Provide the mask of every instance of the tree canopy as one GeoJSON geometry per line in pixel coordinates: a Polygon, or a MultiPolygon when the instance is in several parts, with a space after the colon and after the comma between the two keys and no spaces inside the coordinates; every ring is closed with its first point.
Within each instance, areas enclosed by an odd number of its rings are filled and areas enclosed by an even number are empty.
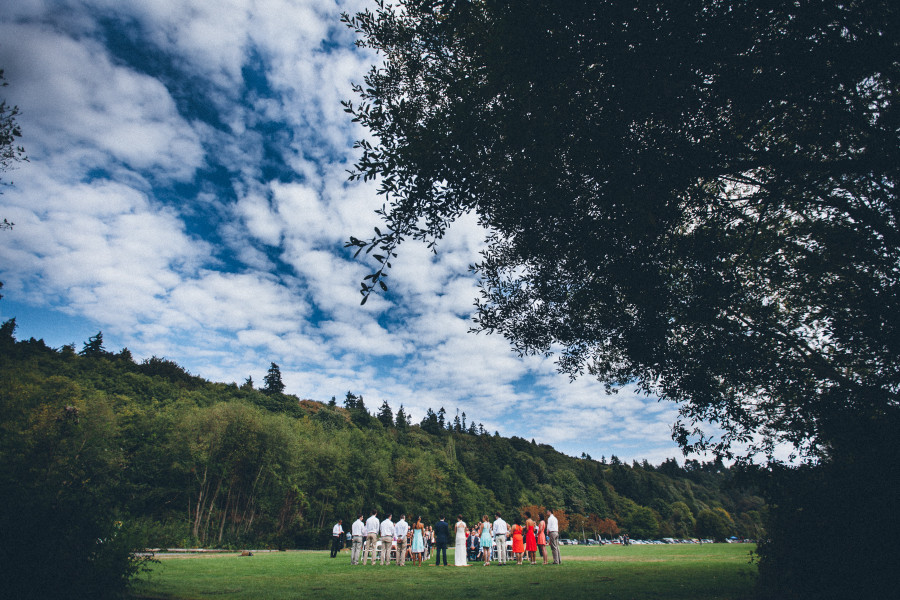
{"type": "Polygon", "coordinates": [[[285,384],[283,383],[280,368],[276,363],[272,362],[264,379],[264,386],[262,389],[263,392],[269,394],[280,394],[284,392],[285,384]]]}
{"type": "Polygon", "coordinates": [[[680,403],[674,437],[687,450],[709,448],[727,455],[738,445],[769,454],[776,443],[788,442],[806,456],[823,458],[876,422],[897,424],[900,383],[900,232],[898,228],[900,51],[900,6],[896,2],[792,3],[715,0],[527,0],[519,1],[401,1],[343,17],[359,36],[358,44],[378,52],[385,61],[371,69],[345,109],[370,132],[350,178],[378,179],[384,225],[369,238],[351,238],[347,245],[372,254],[377,265],[362,285],[363,300],[381,288],[404,239],[420,240],[433,248],[457,218],[473,212],[488,232],[482,258],[472,268],[482,286],[475,319],[478,330],[501,333],[522,354],[558,352],[558,368],[571,375],[591,374],[613,387],[636,383],[642,391],[680,403]],[[702,430],[709,421],[722,430],[713,441],[702,430]]]}
{"type": "MultiPolygon", "coordinates": [[[[21,138],[22,132],[16,120],[20,112],[18,106],[8,105],[5,99],[0,99],[0,172],[9,170],[16,162],[27,161],[24,148],[16,143],[17,138],[21,138]]],[[[4,71],[0,68],[0,88],[8,86],[4,76],[4,71]]]]}
{"type": "MultiPolygon", "coordinates": [[[[20,113],[18,106],[7,104],[5,99],[0,99],[0,173],[10,170],[15,163],[28,160],[24,148],[16,143],[17,139],[21,137],[22,133],[17,121],[17,117],[20,113]]],[[[0,230],[11,229],[14,224],[10,222],[5,218],[0,219],[0,230]]],[[[8,86],[4,76],[4,71],[0,68],[0,88],[8,86]]],[[[4,183],[0,178],[0,186],[4,183]]]]}

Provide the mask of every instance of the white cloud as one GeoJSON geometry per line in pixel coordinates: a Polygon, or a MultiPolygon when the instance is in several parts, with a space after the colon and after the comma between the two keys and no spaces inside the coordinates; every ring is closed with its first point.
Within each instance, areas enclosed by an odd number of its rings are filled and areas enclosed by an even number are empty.
{"type": "Polygon", "coordinates": [[[206,378],[240,382],[249,374],[260,383],[270,362],[279,363],[289,392],[322,400],[351,391],[363,394],[372,411],[384,400],[420,421],[428,408],[458,409],[489,429],[551,443],[565,450],[660,460],[675,453],[667,431],[675,410],[625,391],[608,398],[598,383],[585,379],[571,383],[545,358],[517,358],[503,337],[468,334],[477,288],[466,268],[477,259],[486,235],[471,215],[458,220],[439,244],[437,256],[414,241],[404,243],[387,280],[391,292],[374,295],[360,308],[359,283],[372,267],[341,246],[350,235],[365,237],[379,221],[372,211],[383,202],[373,182],[348,182],[346,170],[356,155],[351,143],[365,134],[340,107],[376,57],[352,47],[352,33],[337,20],[342,9],[353,13],[369,2],[305,0],[182,0],[37,2],[19,2],[0,21],[0,37],[17,43],[0,45],[0,62],[10,81],[8,100],[21,105],[25,144],[32,161],[14,174],[17,186],[4,193],[2,216],[15,222],[17,228],[0,236],[0,274],[7,296],[32,305],[53,307],[114,333],[139,356],[167,356],[206,378]],[[100,16],[124,23],[121,33],[167,65],[166,82],[140,70],[141,61],[117,54],[105,45],[100,16]],[[216,115],[204,122],[180,113],[185,97],[216,115]],[[249,69],[266,82],[253,90],[244,85],[249,69]],[[280,160],[296,172],[271,175],[273,163],[280,160]],[[216,175],[204,181],[206,166],[220,168],[216,175]],[[179,183],[192,190],[178,196],[179,183]]]}
{"type": "Polygon", "coordinates": [[[12,25],[0,24],[0,38],[17,40],[15,44],[0,46],[0,58],[10,80],[15,82],[10,98],[24,108],[20,119],[31,159],[48,161],[63,174],[82,177],[84,172],[69,172],[69,166],[76,166],[83,170],[112,168],[121,163],[171,180],[188,180],[203,162],[203,151],[196,133],[178,113],[166,88],[157,80],[113,63],[103,46],[90,39],[75,39],[37,25],[12,25]]]}
{"type": "Polygon", "coordinates": [[[238,201],[235,211],[242,218],[248,232],[251,236],[264,243],[271,246],[279,245],[283,230],[283,226],[276,214],[272,211],[268,200],[264,197],[257,193],[252,193],[238,201]]]}

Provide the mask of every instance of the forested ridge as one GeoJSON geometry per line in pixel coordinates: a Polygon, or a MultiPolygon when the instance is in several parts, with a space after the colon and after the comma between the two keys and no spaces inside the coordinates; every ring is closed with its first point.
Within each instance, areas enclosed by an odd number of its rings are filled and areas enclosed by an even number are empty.
{"type": "Polygon", "coordinates": [[[678,462],[624,464],[617,458],[570,457],[530,439],[500,437],[457,417],[447,421],[443,408],[415,424],[384,400],[376,414],[369,413],[363,398],[348,391],[341,399],[319,402],[277,392],[280,376],[274,363],[263,389],[255,389],[249,378],[243,385],[210,382],[190,374],[173,362],[155,357],[137,363],[126,348],[116,353],[105,351],[100,333],[78,350],[71,345],[54,350],[40,340],[15,341],[15,321],[7,321],[0,331],[0,410],[2,426],[0,491],[6,503],[2,527],[7,536],[20,536],[35,547],[92,544],[104,539],[153,548],[198,545],[222,547],[324,547],[336,518],[344,518],[346,530],[357,513],[375,509],[436,520],[440,514],[463,514],[467,520],[498,509],[511,518],[527,507],[554,507],[563,511],[561,522],[572,537],[629,534],[633,537],[761,537],[765,506],[760,496],[735,484],[736,472],[718,463],[678,462]]]}

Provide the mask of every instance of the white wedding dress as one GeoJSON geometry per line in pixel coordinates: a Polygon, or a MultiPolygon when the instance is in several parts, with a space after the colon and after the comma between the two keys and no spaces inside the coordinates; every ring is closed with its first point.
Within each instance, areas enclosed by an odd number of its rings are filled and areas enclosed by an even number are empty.
{"type": "Polygon", "coordinates": [[[456,529],[454,559],[455,566],[467,566],[466,553],[466,534],[465,536],[466,524],[462,521],[458,521],[456,525],[456,529]]]}

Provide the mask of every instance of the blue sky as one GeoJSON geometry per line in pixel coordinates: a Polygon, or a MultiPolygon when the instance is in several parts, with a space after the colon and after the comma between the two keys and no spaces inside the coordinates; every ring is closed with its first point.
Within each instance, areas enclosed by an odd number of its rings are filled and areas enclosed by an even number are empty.
{"type": "Polygon", "coordinates": [[[0,7],[0,62],[10,86],[0,92],[21,110],[22,142],[31,161],[2,176],[15,184],[0,195],[0,216],[15,223],[14,230],[0,232],[0,281],[4,281],[0,318],[17,317],[19,338],[43,338],[50,346],[80,345],[100,329],[110,351],[127,346],[139,360],[154,355],[174,360],[195,374],[214,381],[261,381],[271,361],[280,365],[288,393],[324,401],[351,391],[362,395],[371,411],[386,400],[395,411],[402,404],[417,422],[429,407],[463,412],[487,429],[551,444],[565,453],[658,461],[681,454],[670,438],[675,406],[623,390],[609,397],[599,382],[557,375],[552,359],[516,357],[502,337],[468,333],[477,288],[466,266],[476,261],[485,236],[472,217],[459,221],[434,254],[408,242],[393,265],[391,292],[359,305],[359,283],[370,268],[342,247],[349,235],[364,236],[377,224],[375,183],[348,182],[346,172],[355,157],[353,142],[366,134],[348,120],[340,105],[377,57],[357,49],[338,15],[363,8],[365,1],[301,0],[59,0],[18,0],[0,7]]]}

